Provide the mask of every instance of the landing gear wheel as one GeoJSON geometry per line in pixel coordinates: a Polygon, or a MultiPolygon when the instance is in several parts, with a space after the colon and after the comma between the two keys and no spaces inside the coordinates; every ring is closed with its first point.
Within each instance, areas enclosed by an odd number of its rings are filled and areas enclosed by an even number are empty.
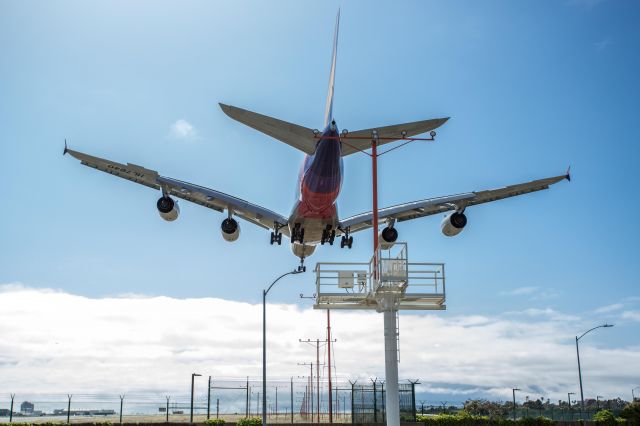
{"type": "Polygon", "coordinates": [[[297,222],[292,230],[291,240],[292,242],[296,242],[296,241],[302,244],[304,241],[304,229],[302,229],[300,224],[298,223],[297,222]]]}
{"type": "Polygon", "coordinates": [[[282,233],[278,232],[279,233],[271,232],[270,243],[272,246],[275,242],[276,243],[279,245],[281,245],[282,237],[282,233]]]}
{"type": "Polygon", "coordinates": [[[333,245],[335,238],[336,233],[335,230],[332,230],[329,237],[328,241],[330,245],[333,245]]]}
{"type": "Polygon", "coordinates": [[[306,266],[304,266],[304,257],[301,257],[300,260],[300,264],[297,269],[299,273],[300,272],[306,272],[306,266]]]}
{"type": "Polygon", "coordinates": [[[347,241],[347,245],[350,250],[352,247],[353,241],[353,237],[351,236],[349,237],[348,237],[347,241]]]}

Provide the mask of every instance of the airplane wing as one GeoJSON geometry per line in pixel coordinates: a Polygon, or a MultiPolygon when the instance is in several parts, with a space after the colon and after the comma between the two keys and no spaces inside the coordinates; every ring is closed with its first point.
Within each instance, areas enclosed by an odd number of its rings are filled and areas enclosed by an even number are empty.
{"type": "MultiPolygon", "coordinates": [[[[386,220],[393,219],[400,222],[453,210],[460,209],[479,204],[485,203],[547,189],[549,186],[565,179],[570,180],[570,175],[568,170],[567,174],[504,187],[496,189],[465,193],[416,201],[385,208],[379,210],[379,219],[382,224],[386,220]]],[[[340,220],[340,229],[348,229],[351,233],[371,228],[373,219],[371,211],[340,220]]]]}
{"type": "Polygon", "coordinates": [[[371,138],[373,130],[377,130],[379,139],[378,145],[381,145],[421,134],[426,133],[439,127],[446,122],[449,118],[445,118],[425,120],[408,123],[387,126],[348,132],[346,136],[341,136],[342,143],[342,156],[346,156],[359,151],[363,151],[371,148],[371,138]]]}
{"type": "MultiPolygon", "coordinates": [[[[148,169],[134,164],[122,164],[69,149],[65,147],[64,154],[68,154],[81,161],[82,164],[110,174],[157,190],[161,190],[166,194],[221,212],[232,209],[233,214],[251,223],[267,229],[273,229],[275,223],[282,225],[288,224],[286,218],[270,210],[224,193],[208,188],[171,178],[159,175],[157,171],[148,169]]],[[[279,231],[288,236],[288,227],[284,226],[279,231]]]]}

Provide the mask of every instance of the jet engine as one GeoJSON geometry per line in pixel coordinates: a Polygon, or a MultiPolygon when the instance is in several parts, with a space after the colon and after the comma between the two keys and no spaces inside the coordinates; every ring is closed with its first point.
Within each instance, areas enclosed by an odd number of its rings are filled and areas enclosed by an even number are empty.
{"type": "Polygon", "coordinates": [[[168,196],[164,196],[159,198],[157,202],[157,208],[161,217],[167,221],[173,221],[177,219],[179,215],[179,206],[175,200],[168,196]]]}
{"type": "Polygon", "coordinates": [[[449,214],[445,217],[441,223],[441,229],[443,234],[450,237],[459,234],[467,224],[467,220],[466,216],[462,213],[454,212],[449,214]]]}
{"type": "Polygon", "coordinates": [[[228,218],[222,221],[221,228],[221,232],[224,239],[228,242],[234,242],[239,238],[240,234],[240,225],[234,218],[228,218]]]}
{"type": "Polygon", "coordinates": [[[383,250],[387,250],[391,248],[395,243],[398,237],[398,233],[396,229],[387,226],[380,231],[378,239],[379,241],[379,247],[383,250]]]}

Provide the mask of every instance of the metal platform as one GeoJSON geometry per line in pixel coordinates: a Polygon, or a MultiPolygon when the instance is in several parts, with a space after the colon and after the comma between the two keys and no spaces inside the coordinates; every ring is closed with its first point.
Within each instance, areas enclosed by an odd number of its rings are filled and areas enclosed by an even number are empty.
{"type": "Polygon", "coordinates": [[[407,243],[396,243],[390,250],[378,250],[378,259],[373,258],[368,262],[353,263],[335,262],[321,262],[316,264],[316,295],[314,309],[375,309],[380,312],[384,310],[446,310],[445,273],[444,263],[408,262],[407,243]],[[390,302],[394,306],[387,306],[390,302]]]}

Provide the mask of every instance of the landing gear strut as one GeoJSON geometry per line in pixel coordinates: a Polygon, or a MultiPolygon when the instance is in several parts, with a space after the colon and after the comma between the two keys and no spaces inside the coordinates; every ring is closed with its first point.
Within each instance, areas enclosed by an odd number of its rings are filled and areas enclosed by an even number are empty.
{"type": "Polygon", "coordinates": [[[343,229],[344,234],[341,239],[340,247],[343,248],[346,246],[350,249],[352,248],[353,241],[353,237],[349,235],[349,230],[348,228],[344,230],[343,229]]]}
{"type": "Polygon", "coordinates": [[[300,264],[297,269],[299,273],[300,272],[306,272],[306,266],[304,266],[304,257],[300,257],[300,264]]]}
{"type": "Polygon", "coordinates": [[[335,238],[335,234],[336,234],[335,230],[333,230],[331,225],[327,225],[325,229],[323,229],[321,239],[321,245],[323,245],[327,242],[331,245],[333,245],[335,238]]]}

